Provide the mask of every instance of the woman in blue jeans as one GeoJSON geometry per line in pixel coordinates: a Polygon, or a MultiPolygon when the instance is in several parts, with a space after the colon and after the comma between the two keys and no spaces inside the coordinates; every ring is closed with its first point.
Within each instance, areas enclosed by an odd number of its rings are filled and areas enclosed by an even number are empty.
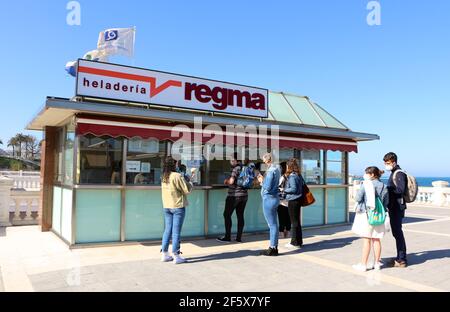
{"type": "Polygon", "coordinates": [[[187,261],[181,256],[180,245],[180,235],[185,216],[185,208],[187,204],[187,200],[186,196],[192,189],[192,183],[187,181],[182,174],[177,172],[176,161],[170,156],[165,159],[163,167],[162,186],[162,198],[164,210],[165,224],[165,228],[162,240],[162,256],[161,261],[165,262],[172,261],[176,264],[182,263],[187,261]],[[172,256],[168,253],[170,239],[172,239],[172,256]]]}
{"type": "Polygon", "coordinates": [[[258,180],[261,185],[261,192],[264,215],[269,227],[270,235],[270,245],[268,249],[261,252],[260,255],[271,256],[278,256],[278,230],[277,217],[278,219],[277,210],[280,202],[279,197],[279,191],[278,187],[281,174],[280,170],[272,162],[272,155],[268,153],[263,156],[263,161],[267,166],[268,168],[264,176],[260,175],[258,176],[258,180]]]}

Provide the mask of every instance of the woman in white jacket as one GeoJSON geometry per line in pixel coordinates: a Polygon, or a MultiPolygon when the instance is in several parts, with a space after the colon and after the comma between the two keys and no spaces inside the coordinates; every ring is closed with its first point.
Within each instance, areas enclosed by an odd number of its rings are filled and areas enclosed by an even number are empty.
{"type": "Polygon", "coordinates": [[[372,268],[367,266],[369,256],[372,244],[374,251],[374,263],[373,268],[378,270],[382,267],[381,258],[381,241],[386,231],[385,224],[390,224],[388,220],[384,224],[375,226],[370,225],[368,221],[367,209],[374,209],[376,196],[378,196],[387,210],[389,197],[386,185],[379,180],[383,172],[376,167],[368,167],[365,171],[364,179],[358,192],[355,199],[356,203],[355,216],[352,231],[363,239],[363,246],[361,262],[353,266],[354,269],[360,271],[365,271],[372,268]]]}

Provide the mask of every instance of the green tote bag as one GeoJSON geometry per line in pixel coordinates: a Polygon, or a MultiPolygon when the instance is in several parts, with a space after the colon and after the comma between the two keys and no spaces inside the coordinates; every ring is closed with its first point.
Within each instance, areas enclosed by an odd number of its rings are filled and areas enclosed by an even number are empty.
{"type": "Polygon", "coordinates": [[[386,212],[383,204],[378,196],[376,196],[375,203],[375,208],[373,209],[367,209],[368,223],[373,226],[376,226],[381,225],[385,223],[386,216],[386,212]]]}

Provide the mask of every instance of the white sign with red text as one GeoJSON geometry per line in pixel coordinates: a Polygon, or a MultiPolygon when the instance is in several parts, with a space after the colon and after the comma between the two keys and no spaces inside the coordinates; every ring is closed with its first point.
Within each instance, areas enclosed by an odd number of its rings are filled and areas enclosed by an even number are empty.
{"type": "Polygon", "coordinates": [[[268,114],[268,90],[260,88],[246,86],[218,81],[157,71],[106,63],[81,60],[78,61],[76,95],[80,96],[109,99],[160,105],[165,106],[216,112],[242,115],[267,118],[268,114]]]}

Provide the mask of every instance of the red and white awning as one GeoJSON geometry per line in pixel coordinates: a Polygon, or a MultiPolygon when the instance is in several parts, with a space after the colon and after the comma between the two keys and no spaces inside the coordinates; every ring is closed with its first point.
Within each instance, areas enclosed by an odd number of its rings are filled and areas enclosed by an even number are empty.
{"type": "Polygon", "coordinates": [[[231,133],[218,129],[213,129],[209,126],[202,129],[197,129],[191,126],[185,125],[170,126],[159,124],[136,123],[134,122],[110,120],[94,119],[82,117],[77,119],[76,135],[81,135],[92,134],[96,136],[126,137],[128,138],[139,137],[145,139],[154,138],[160,140],[165,140],[176,141],[182,138],[188,137],[191,141],[206,143],[218,140],[228,143],[243,145],[262,146],[271,145],[273,140],[277,140],[280,148],[290,148],[314,150],[329,150],[347,152],[357,152],[357,142],[349,140],[338,140],[330,138],[312,138],[296,137],[285,135],[279,135],[244,133],[231,133]]]}

